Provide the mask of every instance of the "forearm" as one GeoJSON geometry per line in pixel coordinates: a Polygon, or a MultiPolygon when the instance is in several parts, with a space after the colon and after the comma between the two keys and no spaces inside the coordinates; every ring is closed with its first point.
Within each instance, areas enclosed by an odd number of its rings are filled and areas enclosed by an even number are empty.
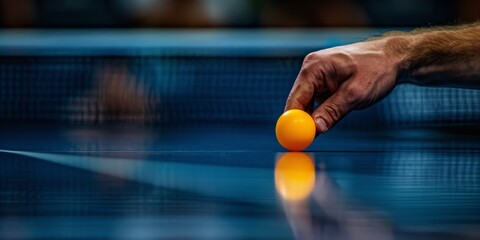
{"type": "Polygon", "coordinates": [[[464,87],[471,88],[480,88],[480,24],[474,24],[456,27],[442,28],[437,28],[429,30],[418,30],[408,33],[401,33],[387,34],[384,38],[384,45],[387,53],[398,60],[399,68],[398,66],[399,73],[398,82],[406,82],[420,85],[464,87]]]}

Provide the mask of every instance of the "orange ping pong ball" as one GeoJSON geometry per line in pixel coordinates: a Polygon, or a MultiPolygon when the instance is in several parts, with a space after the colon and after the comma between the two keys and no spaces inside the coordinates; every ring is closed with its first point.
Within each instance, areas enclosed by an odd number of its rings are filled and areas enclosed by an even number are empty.
{"type": "Polygon", "coordinates": [[[296,109],[292,109],[285,112],[280,116],[276,124],[276,137],[279,143],[285,148],[292,151],[300,151],[306,148],[311,144],[315,137],[316,129],[314,121],[311,116],[307,113],[301,110],[296,109]]]}

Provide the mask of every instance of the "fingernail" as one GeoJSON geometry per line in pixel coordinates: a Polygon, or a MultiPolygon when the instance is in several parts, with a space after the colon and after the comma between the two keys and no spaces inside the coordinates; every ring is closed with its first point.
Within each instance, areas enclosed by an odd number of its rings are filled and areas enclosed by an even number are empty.
{"type": "Polygon", "coordinates": [[[327,131],[328,129],[326,122],[321,118],[317,118],[316,121],[317,126],[318,128],[322,133],[327,131]]]}

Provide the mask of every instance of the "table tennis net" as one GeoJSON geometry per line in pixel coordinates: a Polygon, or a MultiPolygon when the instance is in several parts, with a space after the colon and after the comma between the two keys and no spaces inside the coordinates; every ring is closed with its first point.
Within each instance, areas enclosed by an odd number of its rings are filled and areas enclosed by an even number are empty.
{"type": "MultiPolygon", "coordinates": [[[[0,57],[0,120],[11,121],[55,121],[78,124],[102,124],[112,122],[133,122],[151,124],[206,123],[239,123],[274,122],[283,110],[286,98],[300,68],[304,56],[247,57],[225,56],[197,56],[6,56],[0,57]]],[[[464,89],[421,87],[410,85],[400,85],[383,101],[365,110],[354,112],[340,122],[339,127],[413,126],[462,125],[480,123],[480,91],[464,89]]]]}

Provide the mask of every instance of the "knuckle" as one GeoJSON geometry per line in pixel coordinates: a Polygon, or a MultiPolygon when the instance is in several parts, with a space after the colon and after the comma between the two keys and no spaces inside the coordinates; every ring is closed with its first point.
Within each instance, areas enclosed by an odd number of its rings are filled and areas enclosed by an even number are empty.
{"type": "Polygon", "coordinates": [[[345,88],[344,92],[345,100],[349,103],[353,103],[357,101],[362,100],[365,95],[366,91],[366,89],[360,84],[350,84],[345,88]]]}
{"type": "MultiPolygon", "coordinates": [[[[341,115],[341,113],[340,109],[336,104],[330,103],[325,103],[323,107],[326,114],[333,120],[331,121],[336,121],[340,119],[341,115]]],[[[332,124],[331,122],[330,125],[332,124]]]]}
{"type": "Polygon", "coordinates": [[[317,54],[316,52],[312,52],[308,54],[307,54],[303,61],[304,64],[311,62],[317,59],[317,54]]]}
{"type": "Polygon", "coordinates": [[[306,55],[306,56],[303,61],[303,65],[302,63],[303,68],[308,68],[308,67],[317,65],[320,62],[325,60],[326,58],[325,53],[324,53],[321,51],[315,51],[317,52],[312,52],[306,55]]]}
{"type": "Polygon", "coordinates": [[[317,52],[312,52],[307,55],[304,59],[299,75],[301,78],[306,79],[317,76],[318,74],[324,66],[321,62],[323,58],[321,53],[317,52]]]}

